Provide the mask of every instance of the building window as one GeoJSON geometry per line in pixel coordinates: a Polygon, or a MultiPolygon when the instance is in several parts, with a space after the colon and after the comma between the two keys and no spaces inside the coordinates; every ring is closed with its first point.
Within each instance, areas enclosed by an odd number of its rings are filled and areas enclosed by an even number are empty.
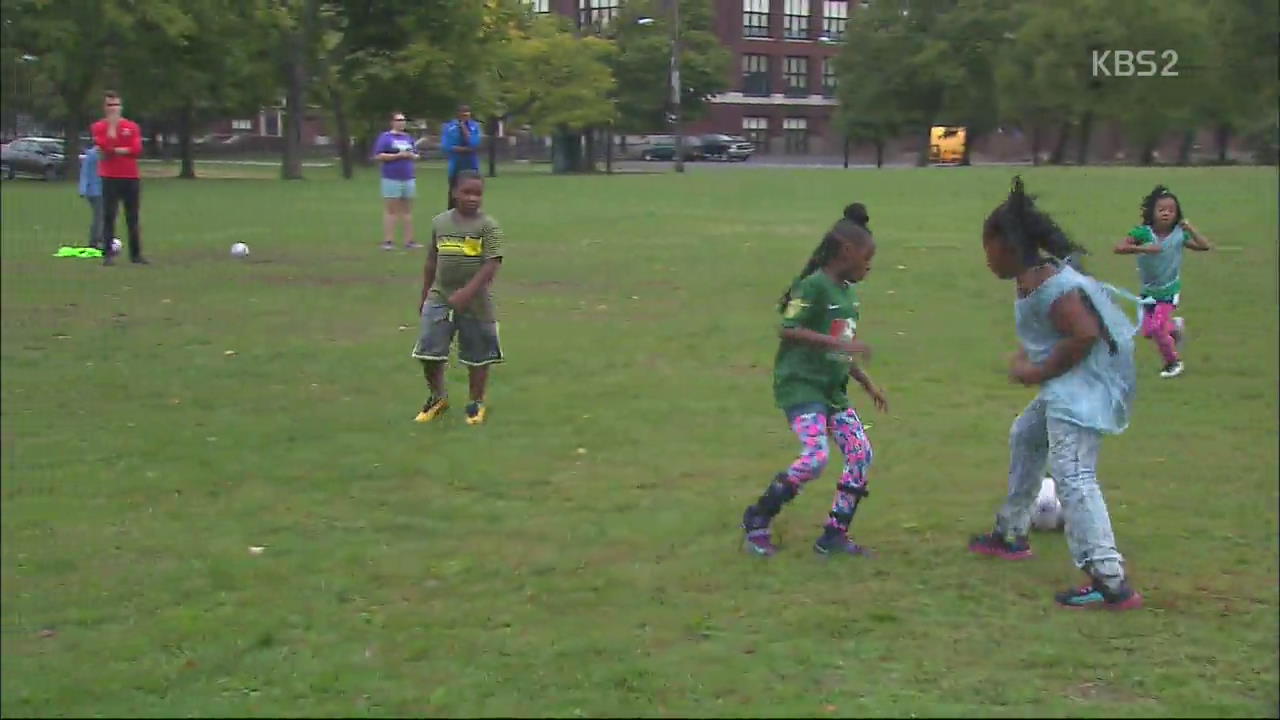
{"type": "Polygon", "coordinates": [[[808,127],[807,118],[786,118],[783,125],[786,153],[791,154],[806,154],[808,150],[808,127]]]}
{"type": "Polygon", "coordinates": [[[749,116],[743,118],[743,134],[747,140],[754,144],[757,150],[764,151],[768,144],[769,124],[769,119],[766,117],[755,117],[749,116]]]}
{"type": "Polygon", "coordinates": [[[759,96],[766,96],[770,95],[769,70],[769,55],[745,54],[742,57],[742,66],[743,80],[742,91],[744,95],[759,96]]]}
{"type": "Polygon", "coordinates": [[[787,56],[785,60],[784,72],[785,90],[787,97],[804,97],[809,94],[808,67],[808,58],[801,56],[787,56]]]}
{"type": "Polygon", "coordinates": [[[252,120],[242,119],[231,120],[231,129],[239,131],[251,131],[253,128],[253,124],[252,120]]]}
{"type": "Polygon", "coordinates": [[[544,14],[550,12],[549,4],[550,0],[524,0],[533,13],[544,14]]]}
{"type": "Polygon", "coordinates": [[[621,0],[579,0],[579,15],[581,27],[590,29],[598,32],[609,26],[618,16],[620,12],[621,0]]]}
{"type": "Polygon", "coordinates": [[[827,97],[834,97],[838,85],[838,77],[836,71],[836,60],[833,58],[826,58],[823,62],[823,71],[822,75],[823,95],[827,97]]]}
{"type": "Polygon", "coordinates": [[[769,17],[769,8],[770,0],[743,0],[743,33],[746,38],[770,38],[769,17]]]}
{"type": "Polygon", "coordinates": [[[784,27],[784,39],[801,40],[809,39],[810,35],[809,30],[810,0],[785,0],[784,27]]]}
{"type": "Polygon", "coordinates": [[[843,41],[845,34],[848,20],[849,6],[848,0],[827,0],[824,4],[823,29],[823,36],[830,41],[843,41]]]}

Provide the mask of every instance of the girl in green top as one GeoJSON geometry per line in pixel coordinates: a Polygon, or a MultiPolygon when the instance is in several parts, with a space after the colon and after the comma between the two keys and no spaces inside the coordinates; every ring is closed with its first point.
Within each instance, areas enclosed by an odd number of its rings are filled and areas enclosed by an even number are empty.
{"type": "Polygon", "coordinates": [[[801,442],[801,456],[784,472],[778,473],[759,500],[745,510],[742,523],[748,551],[769,556],[778,551],[772,540],[770,521],[805,483],[819,476],[829,459],[828,434],[833,435],[846,461],[827,524],[813,549],[820,554],[868,555],[868,550],[848,538],[849,527],[860,499],[866,496],[867,473],[872,459],[871,447],[857,412],[849,406],[846,390],[850,376],[859,383],[882,411],[888,409],[885,396],[853,359],[854,354],[869,354],[869,347],[855,336],[859,312],[853,284],[863,280],[870,270],[875,248],[864,205],[854,204],[846,208],[843,216],[823,238],[800,274],[780,300],[780,345],[776,356],[773,383],[775,401],[801,442]]]}
{"type": "Polygon", "coordinates": [[[1145,197],[1141,206],[1143,224],[1132,229],[1115,248],[1115,253],[1138,255],[1137,263],[1142,286],[1141,296],[1145,302],[1141,329],[1144,336],[1154,340],[1164,363],[1160,375],[1164,378],[1178,377],[1184,369],[1179,350],[1185,328],[1182,318],[1175,315],[1180,302],[1182,257],[1184,248],[1202,252],[1210,250],[1212,246],[1184,217],[1178,198],[1164,185],[1158,185],[1145,197]]]}

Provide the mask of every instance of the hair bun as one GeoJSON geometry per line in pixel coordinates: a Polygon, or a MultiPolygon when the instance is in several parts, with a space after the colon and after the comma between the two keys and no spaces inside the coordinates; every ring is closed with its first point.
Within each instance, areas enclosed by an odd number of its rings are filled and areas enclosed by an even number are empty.
{"type": "Polygon", "coordinates": [[[865,226],[869,221],[869,216],[865,206],[861,203],[852,203],[845,208],[843,212],[844,218],[848,220],[865,226]]]}

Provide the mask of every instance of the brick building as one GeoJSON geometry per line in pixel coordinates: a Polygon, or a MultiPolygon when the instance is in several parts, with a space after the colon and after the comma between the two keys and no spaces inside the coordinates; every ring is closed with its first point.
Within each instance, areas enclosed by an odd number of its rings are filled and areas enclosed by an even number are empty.
{"type": "MultiPolygon", "coordinates": [[[[743,135],[754,142],[760,151],[797,155],[838,153],[843,141],[830,127],[836,104],[834,97],[836,77],[833,63],[851,13],[866,2],[862,0],[712,0],[715,33],[733,56],[727,92],[711,98],[708,117],[686,125],[688,133],[720,132],[743,135]]],[[[617,17],[625,0],[527,0],[535,12],[555,12],[575,19],[582,26],[603,26],[617,17]]]]}

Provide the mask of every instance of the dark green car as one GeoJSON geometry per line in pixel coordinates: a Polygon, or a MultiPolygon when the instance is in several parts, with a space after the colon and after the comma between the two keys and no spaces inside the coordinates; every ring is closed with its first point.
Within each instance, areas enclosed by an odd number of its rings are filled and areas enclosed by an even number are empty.
{"type": "MultiPolygon", "coordinates": [[[[649,147],[642,151],[641,158],[646,161],[673,161],[675,157],[675,137],[668,135],[658,135],[649,137],[649,147]]],[[[701,139],[695,136],[691,136],[684,139],[683,155],[686,162],[699,160],[703,159],[702,144],[701,139]]]]}

